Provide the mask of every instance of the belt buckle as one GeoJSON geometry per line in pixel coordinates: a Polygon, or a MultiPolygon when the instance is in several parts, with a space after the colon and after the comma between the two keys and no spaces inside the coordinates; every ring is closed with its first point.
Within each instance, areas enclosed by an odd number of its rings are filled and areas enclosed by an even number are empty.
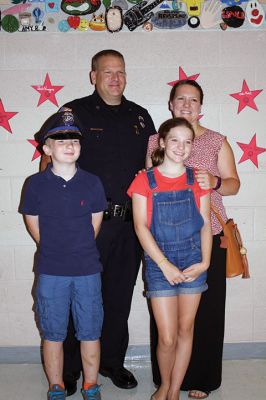
{"type": "Polygon", "coordinates": [[[113,207],[113,213],[114,217],[122,217],[123,215],[124,209],[125,208],[121,205],[114,204],[113,207]]]}

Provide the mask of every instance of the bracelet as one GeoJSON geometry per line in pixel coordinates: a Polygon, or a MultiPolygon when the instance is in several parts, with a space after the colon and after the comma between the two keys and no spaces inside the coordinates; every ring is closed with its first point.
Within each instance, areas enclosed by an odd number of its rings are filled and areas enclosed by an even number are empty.
{"type": "Polygon", "coordinates": [[[222,178],[218,176],[214,176],[217,178],[217,182],[215,187],[212,189],[216,191],[221,187],[222,182],[222,178]]]}
{"type": "Polygon", "coordinates": [[[164,261],[168,261],[168,260],[165,256],[164,258],[160,260],[157,264],[159,267],[164,261]]]}

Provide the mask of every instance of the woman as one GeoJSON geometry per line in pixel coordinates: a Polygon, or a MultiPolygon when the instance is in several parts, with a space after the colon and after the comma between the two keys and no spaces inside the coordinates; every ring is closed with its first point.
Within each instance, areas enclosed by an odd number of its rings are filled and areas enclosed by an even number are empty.
{"type": "MultiPolygon", "coordinates": [[[[220,238],[222,234],[222,227],[212,212],[211,218],[213,241],[211,260],[207,279],[208,289],[202,296],[200,304],[195,321],[193,348],[190,363],[181,388],[183,390],[189,390],[189,397],[196,399],[205,399],[211,391],[217,389],[221,384],[225,310],[226,282],[225,269],[226,253],[224,249],[220,247],[220,238]]],[[[199,169],[195,177],[202,189],[212,189],[211,202],[219,211],[222,217],[226,222],[227,218],[222,201],[222,196],[233,195],[239,191],[240,183],[236,168],[233,152],[225,136],[211,130],[200,125],[199,118],[203,101],[203,90],[196,81],[188,80],[180,80],[172,89],[170,94],[169,107],[174,117],[183,117],[191,123],[195,132],[195,137],[191,154],[185,165],[199,169]]],[[[152,317],[151,322],[151,353],[153,372],[153,379],[155,384],[160,384],[160,375],[156,358],[156,344],[157,339],[156,326],[152,317]]],[[[147,168],[152,165],[150,156],[152,152],[158,145],[158,137],[154,135],[150,138],[147,156],[147,168]]]]}

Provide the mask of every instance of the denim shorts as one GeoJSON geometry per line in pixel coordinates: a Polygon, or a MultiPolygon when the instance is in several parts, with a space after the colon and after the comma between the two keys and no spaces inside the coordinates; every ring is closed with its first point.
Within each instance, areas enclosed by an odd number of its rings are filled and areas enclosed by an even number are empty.
{"type": "Polygon", "coordinates": [[[101,289],[101,275],[98,273],[93,275],[83,276],[58,276],[39,274],[36,290],[36,310],[39,322],[39,327],[43,338],[50,341],[64,341],[67,334],[67,330],[69,319],[69,313],[71,307],[76,334],[76,338],[81,341],[93,341],[100,338],[103,320],[103,311],[101,289]]]}
{"type": "MultiPolygon", "coordinates": [[[[199,275],[198,278],[191,282],[183,282],[172,285],[168,282],[163,273],[156,263],[145,253],[145,275],[147,287],[146,296],[147,298],[156,297],[165,297],[174,296],[182,294],[196,294],[201,293],[207,290],[208,286],[206,282],[207,275],[206,271],[199,275]]],[[[164,252],[170,262],[177,266],[181,271],[189,266],[199,262],[201,262],[201,253],[200,248],[188,252],[188,249],[164,252]]]]}

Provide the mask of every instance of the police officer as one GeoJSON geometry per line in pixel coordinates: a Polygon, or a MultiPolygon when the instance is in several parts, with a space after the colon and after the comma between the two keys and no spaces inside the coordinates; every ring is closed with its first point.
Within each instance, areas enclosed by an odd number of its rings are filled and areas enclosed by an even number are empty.
{"type": "MultiPolygon", "coordinates": [[[[120,388],[129,389],[136,386],[137,382],[132,373],[123,366],[129,339],[128,326],[128,321],[133,293],[141,259],[141,249],[134,231],[132,219],[131,204],[126,192],[137,171],[144,167],[148,140],[150,135],[155,134],[155,128],[152,120],[146,109],[126,99],[123,95],[126,84],[125,62],[122,54],[114,50],[103,50],[92,57],[91,83],[95,85],[95,90],[92,95],[66,103],[63,109],[71,109],[77,116],[83,128],[83,138],[81,148],[81,154],[78,162],[81,168],[99,176],[103,184],[108,202],[108,208],[105,212],[104,221],[97,239],[97,245],[100,253],[104,271],[102,275],[102,287],[104,311],[104,320],[101,341],[101,352],[100,373],[110,378],[114,384],[120,388]]],[[[76,384],[81,368],[78,351],[79,347],[73,335],[72,324],[70,320],[68,336],[64,345],[65,358],[64,363],[64,380],[68,395],[73,394],[76,390],[76,384]]]]}

